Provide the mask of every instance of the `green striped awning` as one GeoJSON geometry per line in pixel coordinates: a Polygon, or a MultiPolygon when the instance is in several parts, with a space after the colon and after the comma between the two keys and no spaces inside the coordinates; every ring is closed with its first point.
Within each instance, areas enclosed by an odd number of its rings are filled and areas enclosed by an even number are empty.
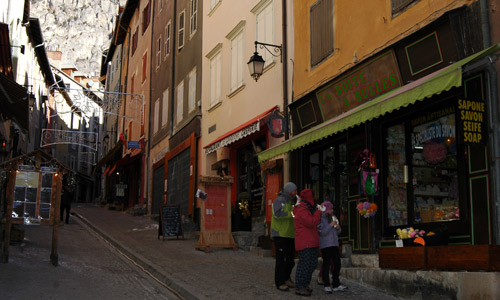
{"type": "Polygon", "coordinates": [[[278,145],[258,153],[258,158],[260,162],[265,161],[277,156],[294,150],[334,134],[392,112],[398,109],[415,103],[429,97],[462,85],[462,67],[466,64],[472,61],[500,51],[500,43],[468,57],[406,85],[378,97],[368,102],[297,135],[285,141],[278,145]]]}

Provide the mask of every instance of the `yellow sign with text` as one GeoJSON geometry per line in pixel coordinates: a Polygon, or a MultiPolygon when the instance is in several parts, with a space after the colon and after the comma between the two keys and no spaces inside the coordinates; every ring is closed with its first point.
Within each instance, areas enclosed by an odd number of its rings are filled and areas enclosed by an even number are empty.
{"type": "Polygon", "coordinates": [[[459,119],[460,121],[462,134],[461,135],[461,142],[468,144],[475,144],[484,143],[487,129],[485,126],[485,103],[481,101],[463,100],[459,99],[458,102],[459,119]]]}

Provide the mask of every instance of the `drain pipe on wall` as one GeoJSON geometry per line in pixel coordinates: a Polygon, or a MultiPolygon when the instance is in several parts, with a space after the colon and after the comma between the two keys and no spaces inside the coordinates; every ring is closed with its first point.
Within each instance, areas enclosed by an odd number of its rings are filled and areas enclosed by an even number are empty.
{"type": "MultiPolygon", "coordinates": [[[[490,87],[488,98],[488,105],[490,112],[489,121],[490,119],[490,128],[493,136],[490,140],[490,153],[492,153],[492,164],[493,174],[492,178],[500,178],[500,128],[498,87],[498,74],[495,68],[495,60],[491,56],[486,58],[488,62],[485,69],[487,74],[487,81],[490,87]]],[[[495,199],[495,206],[496,212],[493,216],[494,225],[493,228],[495,236],[494,244],[500,245],[500,182],[497,180],[493,180],[493,199],[495,199]]]]}

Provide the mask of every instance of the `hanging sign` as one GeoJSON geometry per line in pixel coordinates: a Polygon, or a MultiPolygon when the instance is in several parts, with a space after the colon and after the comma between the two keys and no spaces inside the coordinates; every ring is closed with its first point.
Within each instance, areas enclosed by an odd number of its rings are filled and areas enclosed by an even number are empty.
{"type": "Polygon", "coordinates": [[[458,112],[459,116],[458,118],[459,122],[458,127],[460,131],[459,138],[459,142],[465,144],[485,144],[487,139],[487,133],[485,107],[485,103],[481,101],[464,100],[458,99],[458,112]]]}
{"type": "Polygon", "coordinates": [[[278,138],[283,136],[286,130],[287,123],[284,117],[280,115],[278,111],[277,110],[269,117],[268,124],[268,128],[271,133],[273,137],[278,138]]]}

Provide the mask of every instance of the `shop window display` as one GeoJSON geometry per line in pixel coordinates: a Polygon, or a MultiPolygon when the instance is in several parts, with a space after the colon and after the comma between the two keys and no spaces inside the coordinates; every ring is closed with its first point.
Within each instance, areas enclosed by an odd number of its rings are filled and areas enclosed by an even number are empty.
{"type": "Polygon", "coordinates": [[[40,173],[32,171],[18,171],[16,177],[13,208],[13,218],[25,218],[25,223],[30,224],[33,220],[48,219],[50,218],[50,211],[52,196],[53,173],[48,173],[42,172],[41,177],[42,181],[39,190],[39,181],[40,173]]]}
{"type": "Polygon", "coordinates": [[[343,212],[347,212],[348,195],[347,182],[347,147],[346,143],[330,145],[308,155],[308,163],[307,165],[308,179],[305,183],[305,187],[313,189],[315,199],[319,202],[328,201],[334,204],[335,209],[339,208],[343,212]]]}
{"type": "Polygon", "coordinates": [[[424,223],[456,220],[460,218],[458,188],[457,155],[455,114],[448,114],[432,121],[421,124],[415,124],[412,129],[412,161],[413,175],[412,182],[414,202],[414,223],[424,223]]]}
{"type": "Polygon", "coordinates": [[[399,226],[408,224],[407,197],[407,187],[404,179],[406,159],[405,140],[405,126],[402,124],[398,124],[387,129],[386,134],[386,146],[388,173],[387,187],[388,193],[387,201],[388,205],[388,226],[399,226]]]}

